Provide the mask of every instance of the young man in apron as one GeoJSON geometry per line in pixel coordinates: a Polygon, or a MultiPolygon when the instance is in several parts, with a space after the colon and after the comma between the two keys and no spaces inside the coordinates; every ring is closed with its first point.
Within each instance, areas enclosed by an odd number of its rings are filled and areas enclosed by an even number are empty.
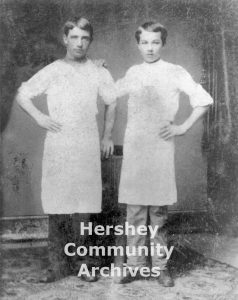
{"type": "MultiPolygon", "coordinates": [[[[71,265],[73,261],[71,257],[67,257],[64,252],[65,243],[73,242],[81,246],[85,241],[85,237],[78,235],[80,221],[86,226],[89,221],[89,214],[101,212],[102,195],[100,145],[96,120],[97,108],[97,98],[99,94],[108,106],[106,110],[105,129],[102,141],[102,150],[107,155],[113,152],[113,145],[111,137],[111,133],[114,121],[115,99],[113,80],[108,70],[102,67],[98,67],[86,56],[93,37],[93,27],[86,18],[75,18],[65,23],[63,38],[66,49],[66,56],[48,65],[42,69],[26,82],[22,83],[17,96],[18,103],[36,122],[39,126],[47,130],[43,153],[41,192],[44,213],[49,214],[49,258],[50,264],[48,273],[41,281],[48,282],[57,280],[72,273],[71,265]],[[34,106],[32,99],[41,94],[46,94],[49,114],[45,115],[34,106]]],[[[89,275],[82,278],[87,281],[96,281],[98,277],[89,275]]]]}
{"type": "MultiPolygon", "coordinates": [[[[150,239],[152,247],[160,246],[167,247],[167,234],[166,223],[168,212],[168,205],[176,204],[177,198],[174,164],[174,137],[184,135],[192,126],[207,110],[213,101],[209,94],[198,84],[194,81],[189,73],[181,66],[169,63],[161,59],[161,51],[166,42],[167,32],[163,25],[153,22],[147,22],[138,28],[135,35],[140,53],[144,61],[142,64],[132,66],[127,72],[124,78],[116,83],[118,97],[128,94],[128,121],[125,136],[123,151],[124,152],[119,191],[119,203],[127,203],[127,222],[137,228],[142,225],[146,226],[149,222],[152,227],[159,226],[156,235],[150,239]],[[187,94],[193,109],[191,114],[181,126],[173,124],[179,105],[179,97],[181,92],[187,94]]],[[[158,281],[164,286],[174,286],[173,280],[168,272],[166,254],[151,256],[152,267],[160,267],[160,274],[158,281]]],[[[146,246],[146,235],[130,234],[127,237],[127,244],[130,247],[146,246]]],[[[127,265],[133,269],[146,266],[146,258],[140,255],[128,256],[127,265]]],[[[124,283],[133,280],[129,272],[126,276],[115,277],[115,282],[124,283]]]]}

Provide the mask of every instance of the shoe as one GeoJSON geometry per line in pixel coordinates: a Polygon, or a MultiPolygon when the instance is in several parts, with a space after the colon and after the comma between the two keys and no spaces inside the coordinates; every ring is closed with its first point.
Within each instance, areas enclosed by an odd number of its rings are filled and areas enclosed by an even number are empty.
{"type": "Polygon", "coordinates": [[[49,270],[48,270],[46,274],[41,277],[38,282],[41,283],[51,283],[59,280],[65,277],[64,275],[57,272],[57,273],[53,271],[49,270]]]}
{"type": "Polygon", "coordinates": [[[160,274],[158,278],[158,281],[162,286],[167,287],[173,287],[174,285],[174,281],[171,276],[168,270],[162,270],[161,269],[160,274]]]}
{"type": "Polygon", "coordinates": [[[119,275],[121,276],[117,276],[117,275],[113,277],[113,282],[117,284],[124,284],[129,283],[135,280],[135,278],[131,276],[131,275],[128,271],[126,275],[127,276],[119,275]]]}
{"type": "Polygon", "coordinates": [[[90,282],[95,282],[99,280],[97,279],[99,279],[97,275],[93,276],[92,274],[88,275],[83,274],[83,275],[80,276],[80,277],[83,281],[90,282]]]}

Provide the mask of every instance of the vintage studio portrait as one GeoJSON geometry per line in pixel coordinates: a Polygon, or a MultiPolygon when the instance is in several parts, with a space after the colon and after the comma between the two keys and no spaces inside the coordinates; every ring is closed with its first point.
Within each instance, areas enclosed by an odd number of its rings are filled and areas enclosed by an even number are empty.
{"type": "Polygon", "coordinates": [[[0,241],[0,298],[6,300],[66,300],[103,299],[216,300],[238,300],[238,34],[238,0],[2,0],[0,4],[1,26],[1,68],[1,138],[0,241]]]}

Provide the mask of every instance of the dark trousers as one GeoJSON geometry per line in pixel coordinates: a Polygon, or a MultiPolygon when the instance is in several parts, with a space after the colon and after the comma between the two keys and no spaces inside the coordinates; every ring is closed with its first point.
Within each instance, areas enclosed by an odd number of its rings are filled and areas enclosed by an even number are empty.
{"type": "Polygon", "coordinates": [[[81,264],[86,263],[89,269],[95,262],[95,257],[81,256],[76,255],[74,256],[67,256],[64,252],[64,248],[67,243],[74,243],[78,246],[84,246],[88,247],[90,244],[90,236],[85,234],[86,235],[80,235],[80,222],[83,222],[86,227],[90,219],[90,214],[62,214],[60,215],[49,215],[49,226],[48,249],[49,265],[49,269],[57,274],[66,276],[72,274],[77,274],[79,270],[81,264]]]}

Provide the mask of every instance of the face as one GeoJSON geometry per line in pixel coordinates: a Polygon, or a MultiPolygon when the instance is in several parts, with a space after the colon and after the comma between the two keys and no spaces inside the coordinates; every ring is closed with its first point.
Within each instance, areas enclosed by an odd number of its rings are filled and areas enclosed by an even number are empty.
{"type": "Polygon", "coordinates": [[[86,55],[91,42],[90,33],[77,27],[75,27],[69,31],[68,36],[64,35],[64,42],[66,46],[67,50],[67,55],[72,59],[76,59],[74,60],[86,58],[85,57],[86,55]]]}
{"type": "Polygon", "coordinates": [[[140,36],[140,40],[138,44],[138,47],[141,54],[145,62],[150,63],[157,61],[160,57],[161,50],[163,46],[161,38],[161,32],[151,32],[144,30],[143,30],[140,36]]]}

